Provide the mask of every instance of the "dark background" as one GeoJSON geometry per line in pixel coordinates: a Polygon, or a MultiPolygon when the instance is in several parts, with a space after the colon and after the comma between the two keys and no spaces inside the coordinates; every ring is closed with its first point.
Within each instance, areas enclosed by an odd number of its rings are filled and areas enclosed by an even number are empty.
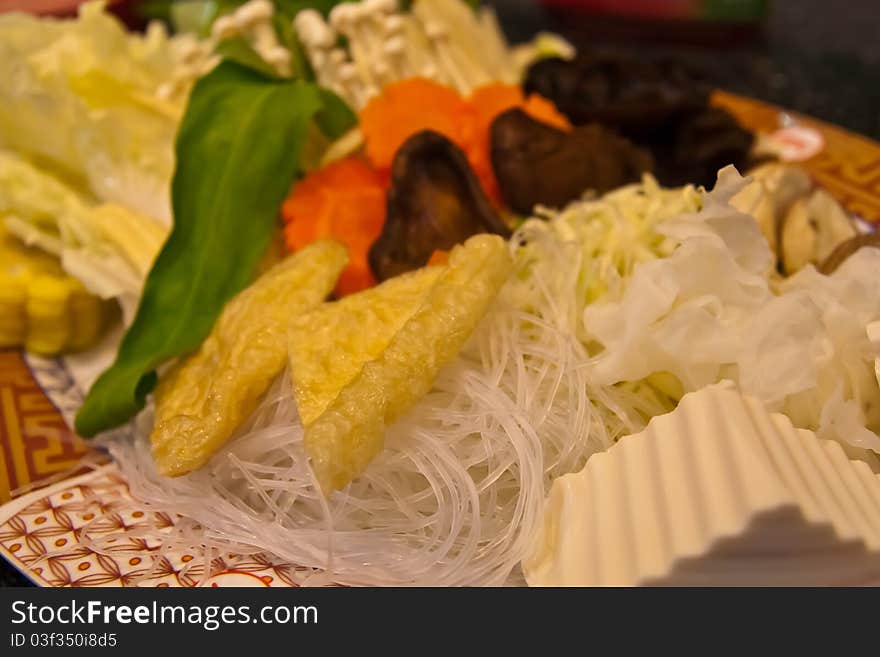
{"type": "Polygon", "coordinates": [[[675,53],[703,71],[716,85],[729,91],[762,99],[833,123],[880,140],[880,0],[770,0],[769,14],[763,24],[736,38],[694,26],[684,28],[686,44],[675,40],[676,28],[651,26],[637,35],[621,33],[636,31],[590,15],[579,17],[575,14],[553,15],[541,8],[536,0],[488,0],[498,11],[507,36],[514,42],[527,39],[538,30],[549,29],[565,35],[580,49],[611,43],[617,48],[641,52],[662,51],[675,53]]]}
{"type": "MultiPolygon", "coordinates": [[[[734,38],[727,34],[719,36],[694,26],[688,27],[685,42],[670,40],[672,30],[653,26],[644,33],[620,35],[630,30],[615,24],[607,25],[594,17],[576,17],[572,15],[553,15],[544,10],[533,0],[491,0],[486,3],[495,6],[507,35],[512,42],[526,40],[539,30],[552,30],[567,35],[579,49],[611,43],[617,48],[647,53],[655,51],[672,52],[698,67],[718,86],[727,90],[765,100],[830,122],[880,140],[880,0],[845,0],[837,2],[818,0],[777,0],[771,3],[770,14],[762,25],[734,38]]],[[[0,586],[26,585],[27,581],[0,558],[0,586]]]]}

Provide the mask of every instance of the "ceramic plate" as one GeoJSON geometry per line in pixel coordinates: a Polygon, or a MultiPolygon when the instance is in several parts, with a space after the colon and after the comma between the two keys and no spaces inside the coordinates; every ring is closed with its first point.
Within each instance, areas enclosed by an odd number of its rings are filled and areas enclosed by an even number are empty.
{"type": "MultiPolygon", "coordinates": [[[[39,586],[197,586],[294,586],[303,583],[304,573],[291,564],[277,563],[265,554],[211,556],[197,549],[180,553],[166,552],[144,535],[174,531],[179,519],[141,507],[131,496],[116,468],[74,435],[69,427],[82,399],[65,360],[26,356],[19,351],[0,352],[0,503],[0,554],[39,586]],[[88,524],[91,532],[113,533],[117,539],[112,550],[99,554],[80,540],[82,527],[88,524]]],[[[820,184],[840,200],[847,209],[868,224],[880,222],[880,144],[829,125],[760,102],[719,92],[714,101],[729,110],[786,160],[800,162],[820,184]]]]}

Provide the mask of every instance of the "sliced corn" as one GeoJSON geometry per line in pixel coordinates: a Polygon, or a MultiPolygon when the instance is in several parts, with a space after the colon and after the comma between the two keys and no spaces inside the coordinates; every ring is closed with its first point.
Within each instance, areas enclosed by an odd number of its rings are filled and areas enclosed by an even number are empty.
{"type": "Polygon", "coordinates": [[[0,348],[23,347],[29,351],[44,355],[50,355],[83,349],[95,343],[106,325],[112,305],[90,294],[79,281],[64,273],[57,258],[26,246],[5,231],[0,221],[0,321],[0,348]]]}

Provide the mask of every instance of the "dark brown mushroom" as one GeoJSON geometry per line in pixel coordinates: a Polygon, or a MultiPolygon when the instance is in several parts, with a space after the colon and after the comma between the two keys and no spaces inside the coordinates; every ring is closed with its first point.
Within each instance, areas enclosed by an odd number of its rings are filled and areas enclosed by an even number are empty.
{"type": "Polygon", "coordinates": [[[720,108],[707,107],[701,110],[685,115],[670,128],[668,140],[658,139],[645,145],[650,149],[658,164],[656,176],[661,184],[667,186],[679,186],[691,183],[709,187],[714,184],[718,170],[732,163],[741,172],[753,165],[750,152],[754,139],[752,133],[740,126],[732,115],[720,108]]]}
{"type": "Polygon", "coordinates": [[[525,93],[536,93],[549,99],[575,124],[598,122],[616,129],[624,135],[632,137],[646,137],[656,130],[662,129],[679,116],[706,107],[711,89],[680,62],[670,58],[646,59],[615,52],[582,52],[573,61],[554,58],[540,60],[531,66],[525,76],[524,87],[525,93]]]}
{"type": "Polygon", "coordinates": [[[880,234],[876,233],[859,234],[838,245],[834,250],[821,264],[818,269],[823,274],[830,275],[840,267],[844,261],[863,247],[867,247],[880,248],[880,234]]]}
{"type": "Polygon", "coordinates": [[[524,88],[527,93],[537,93],[551,100],[576,125],[598,122],[614,129],[637,145],[650,151],[656,164],[654,174],[662,185],[675,186],[692,183],[709,187],[714,184],[719,169],[731,163],[741,170],[756,163],[750,159],[754,136],[738,124],[735,118],[725,110],[710,106],[710,87],[692,70],[675,58],[649,58],[606,52],[581,54],[574,60],[548,59],[537,62],[527,72],[524,88]]]}
{"type": "Polygon", "coordinates": [[[490,132],[492,165],[504,200],[509,207],[522,214],[529,214],[537,204],[558,208],[580,197],[588,190],[603,193],[627,183],[637,181],[643,172],[652,171],[653,163],[650,155],[614,133],[596,124],[578,127],[572,131],[563,131],[534,119],[520,109],[512,109],[501,114],[493,121],[490,132]]]}
{"type": "Polygon", "coordinates": [[[392,163],[391,184],[388,194],[386,219],[382,232],[370,249],[369,260],[374,276],[381,281],[425,265],[436,250],[448,250],[475,234],[493,233],[508,237],[511,230],[494,209],[462,151],[444,136],[432,131],[423,131],[411,137],[400,147],[392,163]]]}

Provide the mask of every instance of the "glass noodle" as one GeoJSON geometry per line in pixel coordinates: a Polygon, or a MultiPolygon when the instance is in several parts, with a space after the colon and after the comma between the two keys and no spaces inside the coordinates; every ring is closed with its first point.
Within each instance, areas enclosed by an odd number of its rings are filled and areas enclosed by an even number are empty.
{"type": "MultiPolygon", "coordinates": [[[[527,222],[510,242],[519,266],[458,358],[442,371],[431,392],[386,433],[386,449],[351,486],[325,500],[317,488],[307,464],[288,372],[279,377],[245,428],[201,470],[173,480],[157,474],[149,450],[150,408],[136,421],[133,439],[110,439],[107,444],[137,500],[152,509],[182,516],[173,531],[144,536],[162,544],[161,554],[170,550],[202,550],[206,565],[213,556],[268,554],[271,560],[303,566],[295,577],[305,584],[392,585],[495,585],[522,583],[519,564],[540,521],[545,493],[554,478],[581,468],[589,456],[610,446],[618,437],[641,429],[649,417],[670,410],[675,403],[646,383],[596,386],[590,381],[590,355],[582,336],[582,310],[598,282],[609,287],[627,274],[637,261],[655,256],[622,257],[632,233],[646,232],[654,222],[696,208],[699,196],[692,188],[665,193],[648,180],[648,191],[637,185],[599,200],[574,205],[576,224],[605,238],[608,247],[592,252],[555,222],[527,222]]],[[[109,549],[113,536],[85,530],[84,537],[96,550],[109,549]]]]}
{"type": "Polygon", "coordinates": [[[503,585],[514,574],[540,515],[546,488],[554,477],[581,467],[589,454],[609,447],[618,432],[631,429],[630,421],[607,422],[606,417],[589,396],[585,349],[571,334],[547,319],[513,310],[501,300],[457,361],[443,371],[430,394],[386,433],[386,449],[350,487],[325,501],[312,478],[302,446],[302,436],[287,372],[279,378],[243,431],[203,469],[180,478],[163,478],[156,473],[149,449],[149,417],[142,417],[134,441],[114,440],[109,446],[136,498],[156,508],[177,513],[194,521],[185,534],[174,537],[184,549],[201,544],[222,552],[267,551],[282,560],[323,571],[334,583],[360,585],[503,585]]]}

